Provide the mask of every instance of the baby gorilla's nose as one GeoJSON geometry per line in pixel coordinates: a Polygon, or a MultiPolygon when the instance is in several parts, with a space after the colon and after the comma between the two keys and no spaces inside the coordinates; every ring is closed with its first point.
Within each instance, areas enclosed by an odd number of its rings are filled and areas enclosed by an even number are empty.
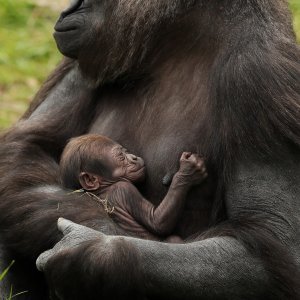
{"type": "Polygon", "coordinates": [[[130,154],[130,156],[131,160],[136,161],[138,160],[136,159],[138,159],[136,155],[130,154]]]}

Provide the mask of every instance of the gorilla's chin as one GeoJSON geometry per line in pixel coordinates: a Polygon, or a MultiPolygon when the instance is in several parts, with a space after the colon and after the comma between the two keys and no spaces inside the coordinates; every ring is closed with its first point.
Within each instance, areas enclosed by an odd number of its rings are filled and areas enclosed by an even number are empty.
{"type": "Polygon", "coordinates": [[[61,53],[65,56],[75,59],[78,57],[78,53],[81,46],[80,45],[80,39],[77,30],[71,30],[67,31],[55,31],[53,35],[56,42],[58,48],[61,53]]]}

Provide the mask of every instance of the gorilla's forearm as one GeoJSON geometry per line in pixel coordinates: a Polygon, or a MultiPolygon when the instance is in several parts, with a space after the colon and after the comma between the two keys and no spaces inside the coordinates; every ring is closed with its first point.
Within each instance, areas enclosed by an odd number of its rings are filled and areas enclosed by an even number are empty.
{"type": "Polygon", "coordinates": [[[126,296],[131,299],[141,299],[140,295],[155,299],[163,297],[170,299],[265,299],[278,299],[267,297],[274,294],[270,292],[271,286],[271,281],[262,261],[249,253],[244,246],[234,238],[226,237],[213,238],[186,244],[170,244],[133,238],[116,236],[110,237],[95,231],[62,219],[58,225],[65,236],[54,248],[42,254],[37,261],[38,269],[45,272],[52,289],[63,295],[63,299],[81,299],[86,296],[90,299],[110,299],[114,294],[114,299],[122,299],[126,296]]]}
{"type": "Polygon", "coordinates": [[[268,288],[268,276],[260,259],[252,257],[238,241],[232,238],[225,237],[213,238],[188,244],[175,244],[155,243],[151,241],[143,241],[131,238],[130,242],[138,252],[140,257],[140,267],[144,281],[149,283],[146,287],[147,294],[150,295],[155,291],[159,291],[160,296],[165,295],[173,298],[186,299],[253,299],[263,299],[262,295],[268,288]]]}
{"type": "Polygon", "coordinates": [[[39,188],[35,188],[24,190],[22,192],[8,196],[5,200],[0,203],[1,215],[0,221],[1,231],[1,236],[5,243],[5,245],[10,247],[18,256],[34,259],[43,251],[52,247],[61,239],[61,235],[56,226],[58,217],[64,217],[94,229],[103,231],[107,234],[121,234],[121,232],[106,214],[102,206],[95,202],[89,197],[80,195],[67,195],[67,193],[54,186],[42,186],[39,188]]]}

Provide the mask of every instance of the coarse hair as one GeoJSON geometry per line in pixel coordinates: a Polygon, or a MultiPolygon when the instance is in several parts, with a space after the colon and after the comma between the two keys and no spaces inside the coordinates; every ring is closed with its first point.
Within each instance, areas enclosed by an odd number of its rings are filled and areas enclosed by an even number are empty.
{"type": "Polygon", "coordinates": [[[63,151],[60,162],[60,177],[62,185],[66,188],[71,189],[80,189],[81,185],[79,179],[80,172],[88,172],[100,175],[100,176],[107,177],[112,173],[104,162],[104,153],[107,153],[107,149],[114,146],[116,143],[107,137],[95,134],[89,134],[70,139],[63,151]]]}

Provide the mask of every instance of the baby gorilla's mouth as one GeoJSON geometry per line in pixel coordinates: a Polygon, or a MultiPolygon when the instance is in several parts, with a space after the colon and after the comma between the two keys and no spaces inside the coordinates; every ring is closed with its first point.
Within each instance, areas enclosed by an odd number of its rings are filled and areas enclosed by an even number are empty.
{"type": "Polygon", "coordinates": [[[137,166],[137,170],[141,168],[145,167],[145,163],[143,159],[141,157],[137,157],[135,164],[137,166]]]}
{"type": "Polygon", "coordinates": [[[135,164],[134,168],[132,168],[129,176],[131,181],[134,182],[140,182],[144,181],[145,177],[145,171],[146,169],[144,161],[141,159],[142,160],[135,164]]]}

